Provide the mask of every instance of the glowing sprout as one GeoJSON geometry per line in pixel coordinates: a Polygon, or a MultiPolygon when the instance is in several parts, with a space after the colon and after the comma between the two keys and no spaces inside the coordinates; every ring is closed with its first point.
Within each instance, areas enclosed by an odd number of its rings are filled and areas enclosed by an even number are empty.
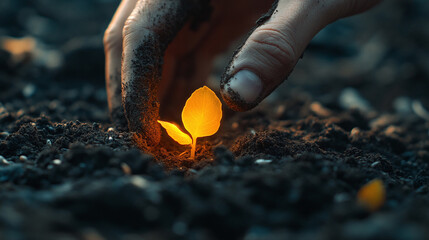
{"type": "Polygon", "coordinates": [[[385,189],[382,180],[378,179],[374,179],[368,183],[363,186],[359,191],[357,196],[358,200],[359,203],[371,211],[375,211],[382,207],[385,201],[385,189]]]}
{"type": "Polygon", "coordinates": [[[181,130],[175,124],[163,121],[158,121],[162,127],[166,129],[168,135],[181,145],[192,145],[191,155],[191,159],[195,159],[195,155],[197,138],[202,137],[210,136],[216,133],[219,129],[222,116],[222,105],[219,99],[213,91],[205,86],[195,90],[186,102],[182,112],[182,121],[185,128],[189,133],[189,135],[181,130]]]}

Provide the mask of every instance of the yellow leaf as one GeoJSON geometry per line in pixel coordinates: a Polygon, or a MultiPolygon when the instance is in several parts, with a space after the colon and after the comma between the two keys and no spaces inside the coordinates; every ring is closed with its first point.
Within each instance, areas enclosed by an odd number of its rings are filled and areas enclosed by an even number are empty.
{"type": "Polygon", "coordinates": [[[361,188],[358,193],[357,198],[358,198],[358,202],[368,208],[369,210],[374,211],[382,207],[385,201],[385,189],[382,180],[378,179],[374,179],[362,187],[361,188]]]}
{"type": "Polygon", "coordinates": [[[205,86],[194,91],[187,101],[182,112],[182,121],[185,127],[191,135],[191,137],[182,131],[175,125],[171,123],[162,121],[158,121],[167,131],[167,132],[174,140],[183,145],[188,144],[192,144],[191,155],[190,159],[195,159],[197,137],[203,137],[210,136],[216,133],[219,129],[222,116],[222,106],[220,100],[212,90],[205,86]]]}
{"type": "Polygon", "coordinates": [[[219,128],[222,115],[222,108],[220,100],[212,90],[205,86],[196,90],[187,101],[184,108],[182,112],[182,120],[185,128],[191,135],[194,140],[199,137],[211,136],[217,132],[219,128]]]}
{"type": "Polygon", "coordinates": [[[169,136],[175,140],[177,142],[182,145],[189,145],[193,142],[192,141],[191,137],[187,134],[183,132],[174,124],[164,121],[162,121],[158,120],[158,124],[159,122],[163,128],[164,127],[166,130],[169,136]]]}

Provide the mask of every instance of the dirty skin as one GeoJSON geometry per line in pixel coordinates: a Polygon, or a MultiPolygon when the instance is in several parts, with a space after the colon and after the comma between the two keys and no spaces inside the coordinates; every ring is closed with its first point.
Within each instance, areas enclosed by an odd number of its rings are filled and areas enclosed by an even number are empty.
{"type": "MultiPolygon", "coordinates": [[[[123,131],[128,131],[128,124],[126,119],[124,115],[124,109],[121,102],[117,102],[113,101],[108,103],[112,106],[109,106],[110,112],[110,117],[112,122],[117,129],[123,131]]],[[[113,94],[117,96],[121,96],[121,90],[120,79],[121,75],[119,71],[109,76],[107,83],[108,94],[113,94]]]]}
{"type": "MultiPolygon", "coordinates": [[[[232,110],[241,112],[249,110],[253,108],[261,101],[263,97],[262,95],[253,103],[249,103],[244,100],[236,93],[229,88],[228,80],[233,77],[236,72],[234,68],[233,63],[236,58],[238,53],[240,52],[244,45],[244,42],[234,51],[233,56],[231,60],[227,66],[221,79],[220,87],[222,92],[228,89],[226,94],[222,94],[222,98],[228,105],[232,110]]],[[[270,19],[273,14],[276,14],[276,10],[278,5],[278,0],[276,0],[273,4],[269,11],[258,19],[253,29],[247,35],[246,39],[253,33],[255,29],[264,24],[270,19]]]]}
{"type": "Polygon", "coordinates": [[[198,28],[198,23],[206,20],[210,17],[207,13],[210,8],[210,4],[209,0],[171,0],[160,3],[156,2],[147,8],[140,9],[143,11],[152,11],[160,14],[147,15],[153,18],[148,20],[153,24],[152,34],[147,34],[135,48],[130,50],[132,52],[130,64],[127,69],[122,68],[122,79],[123,103],[125,115],[128,121],[129,130],[134,133],[134,138],[139,145],[156,145],[160,140],[160,125],[155,121],[159,119],[159,110],[160,106],[158,96],[158,88],[161,78],[163,59],[164,54],[169,44],[184,25],[191,20],[191,27],[195,29],[198,28]]]}

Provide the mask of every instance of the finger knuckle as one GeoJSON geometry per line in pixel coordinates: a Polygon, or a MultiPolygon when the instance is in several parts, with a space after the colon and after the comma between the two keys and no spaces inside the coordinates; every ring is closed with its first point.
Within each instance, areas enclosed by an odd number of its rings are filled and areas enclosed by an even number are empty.
{"type": "Polygon", "coordinates": [[[139,17],[132,15],[126,20],[122,32],[122,37],[124,40],[124,44],[126,44],[137,39],[142,38],[149,36],[157,35],[155,31],[145,22],[140,19],[139,17]]]}
{"type": "Polygon", "coordinates": [[[133,33],[137,30],[137,20],[135,16],[131,15],[130,18],[129,16],[125,22],[122,32],[123,37],[125,37],[133,33]]]}
{"type": "Polygon", "coordinates": [[[103,42],[105,49],[109,50],[116,47],[120,47],[121,46],[122,36],[121,29],[118,28],[114,26],[109,26],[104,33],[103,42]]]}
{"type": "Polygon", "coordinates": [[[296,56],[292,35],[276,29],[270,28],[260,28],[254,31],[254,35],[251,39],[257,46],[262,55],[266,55],[270,59],[274,60],[279,64],[286,66],[290,66],[294,64],[296,56]]]}

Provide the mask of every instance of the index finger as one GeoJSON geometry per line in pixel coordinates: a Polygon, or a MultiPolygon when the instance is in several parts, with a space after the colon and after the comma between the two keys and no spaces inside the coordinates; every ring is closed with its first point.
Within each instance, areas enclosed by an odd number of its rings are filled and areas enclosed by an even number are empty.
{"type": "Polygon", "coordinates": [[[156,122],[159,118],[159,103],[158,94],[161,77],[163,58],[166,49],[168,45],[186,22],[192,18],[197,18],[201,12],[208,12],[200,10],[209,8],[209,0],[168,0],[160,1],[140,0],[126,22],[123,31],[122,83],[122,100],[126,117],[130,131],[134,132],[137,139],[145,140],[150,145],[156,145],[160,140],[160,125],[156,122]]]}

